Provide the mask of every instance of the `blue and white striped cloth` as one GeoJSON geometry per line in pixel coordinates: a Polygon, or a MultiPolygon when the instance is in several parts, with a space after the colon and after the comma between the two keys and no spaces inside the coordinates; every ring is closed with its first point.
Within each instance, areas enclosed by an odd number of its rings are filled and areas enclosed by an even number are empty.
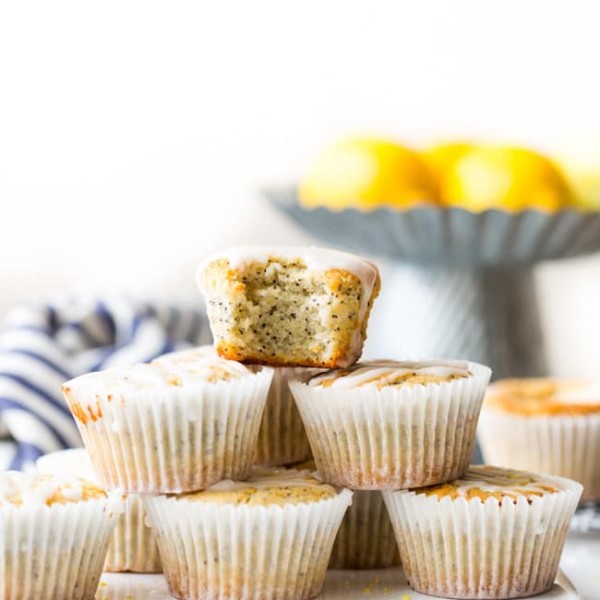
{"type": "Polygon", "coordinates": [[[28,469],[41,454],[82,445],[75,423],[60,392],[60,386],[64,381],[81,374],[110,367],[148,361],[165,352],[209,342],[210,336],[204,311],[174,306],[137,302],[120,297],[94,298],[73,297],[47,303],[20,305],[7,315],[0,338],[0,433],[8,437],[0,443],[0,469],[28,469]]]}

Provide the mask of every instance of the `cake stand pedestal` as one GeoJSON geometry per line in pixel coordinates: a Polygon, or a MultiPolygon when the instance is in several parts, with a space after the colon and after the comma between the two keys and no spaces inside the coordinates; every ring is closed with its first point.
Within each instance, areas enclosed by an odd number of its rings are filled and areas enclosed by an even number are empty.
{"type": "Polygon", "coordinates": [[[471,360],[493,366],[495,378],[507,377],[540,376],[547,373],[540,318],[535,292],[532,270],[527,267],[509,268],[446,267],[407,265],[396,265],[385,274],[385,284],[371,335],[377,338],[378,348],[383,348],[385,354],[407,358],[439,357],[471,360]]]}

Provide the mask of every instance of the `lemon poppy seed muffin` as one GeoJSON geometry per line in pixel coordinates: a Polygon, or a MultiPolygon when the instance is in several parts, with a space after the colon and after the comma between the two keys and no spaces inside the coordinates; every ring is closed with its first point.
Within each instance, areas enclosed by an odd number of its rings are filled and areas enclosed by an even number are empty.
{"type": "Polygon", "coordinates": [[[600,462],[596,459],[600,451],[600,381],[551,378],[501,379],[490,386],[485,398],[478,431],[479,439],[486,462],[508,467],[546,473],[572,478],[584,485],[583,500],[600,500],[600,462]]]}
{"type": "Polygon", "coordinates": [[[346,369],[333,370],[317,375],[306,382],[292,382],[290,386],[305,425],[319,473],[330,483],[355,489],[393,489],[429,485],[455,479],[465,471],[469,464],[475,437],[476,424],[482,400],[491,372],[489,368],[475,363],[456,361],[403,361],[378,360],[359,363],[346,369]]]}
{"type": "Polygon", "coordinates": [[[344,514],[351,501],[352,493],[348,490],[339,490],[322,482],[311,472],[289,469],[255,469],[246,481],[222,481],[203,491],[182,494],[145,497],[150,524],[156,532],[165,574],[172,595],[179,598],[204,599],[269,598],[275,600],[301,600],[316,596],[322,587],[334,539],[344,514]]]}
{"type": "Polygon", "coordinates": [[[249,367],[211,355],[202,359],[178,355],[151,363],[87,374],[64,384],[62,390],[76,421],[100,482],[108,489],[119,488],[128,493],[165,493],[202,489],[226,477],[244,478],[251,468],[260,422],[272,376],[272,369],[265,367],[249,367]]]}
{"type": "Polygon", "coordinates": [[[304,380],[319,372],[318,369],[286,367],[275,367],[273,379],[267,400],[259,432],[255,464],[265,466],[290,465],[308,460],[312,455],[306,431],[299,412],[290,390],[289,383],[295,380],[304,380]]]}
{"type": "Polygon", "coordinates": [[[27,474],[11,471],[0,473],[0,597],[9,599],[46,600],[50,598],[68,598],[72,600],[87,600],[94,597],[106,555],[110,536],[122,510],[122,503],[118,497],[109,496],[104,490],[92,482],[72,476],[58,476],[47,474],[27,474]]]}
{"type": "Polygon", "coordinates": [[[386,490],[383,494],[397,538],[402,562],[409,583],[417,592],[448,598],[485,599],[521,598],[540,594],[550,589],[554,583],[569,522],[577,506],[582,489],[580,483],[567,479],[488,466],[472,466],[461,478],[452,482],[426,488],[396,491],[386,490]]]}
{"type": "MultiPolygon", "coordinates": [[[[337,535],[330,558],[329,569],[373,569],[384,568],[400,564],[397,545],[394,533],[381,493],[377,491],[353,491],[352,503],[345,515],[337,535]]],[[[315,472],[316,466],[313,459],[298,464],[293,468],[300,469],[306,469],[315,472]]]]}
{"type": "MultiPolygon", "coordinates": [[[[123,495],[124,511],[118,520],[112,535],[103,571],[111,572],[161,573],[160,559],[153,532],[145,523],[145,513],[140,496],[134,494],[123,495]]],[[[93,481],[97,480],[89,455],[85,449],[77,448],[50,453],[39,458],[36,462],[36,467],[39,473],[62,475],[72,475],[93,481]]]]}
{"type": "Polygon", "coordinates": [[[205,296],[209,320],[217,351],[223,357],[239,361],[284,366],[298,366],[324,368],[346,367],[354,363],[361,355],[370,311],[380,285],[379,272],[374,264],[359,257],[339,251],[311,248],[246,246],[232,248],[207,258],[198,269],[197,276],[199,286],[205,296]]]}

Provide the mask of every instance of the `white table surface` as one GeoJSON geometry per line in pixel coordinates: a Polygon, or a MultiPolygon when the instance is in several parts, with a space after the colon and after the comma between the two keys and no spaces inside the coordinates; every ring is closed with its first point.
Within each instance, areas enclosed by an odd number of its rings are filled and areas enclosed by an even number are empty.
{"type": "MultiPolygon", "coordinates": [[[[566,578],[561,576],[552,590],[546,594],[535,597],[541,600],[600,600],[600,534],[572,534],[568,538],[560,566],[566,578]]],[[[415,593],[407,586],[401,569],[385,569],[369,571],[328,571],[325,588],[319,597],[323,600],[352,600],[360,598],[364,600],[419,600],[431,597],[415,593]]],[[[166,600],[170,598],[164,578],[160,575],[104,574],[102,577],[96,600],[166,600]]]]}

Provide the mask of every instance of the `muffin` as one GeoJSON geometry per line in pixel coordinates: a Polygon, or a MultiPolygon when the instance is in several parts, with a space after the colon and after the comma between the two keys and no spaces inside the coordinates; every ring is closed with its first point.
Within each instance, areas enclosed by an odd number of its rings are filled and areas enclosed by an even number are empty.
{"type": "Polygon", "coordinates": [[[379,291],[380,281],[378,270],[370,261],[339,251],[312,248],[253,246],[233,248],[207,258],[197,271],[198,283],[205,297],[210,325],[219,355],[233,360],[277,366],[297,366],[331,368],[346,367],[359,360],[366,335],[367,322],[373,302],[379,291]]]}
{"type": "MultiPolygon", "coordinates": [[[[329,564],[329,569],[371,569],[386,568],[400,563],[397,545],[394,533],[381,493],[377,491],[353,491],[352,504],[347,510],[335,540],[329,564]]],[[[298,464],[293,468],[300,469],[307,469],[315,473],[319,477],[314,460],[311,459],[298,464]]]]}
{"type": "Polygon", "coordinates": [[[332,370],[316,376],[305,382],[292,382],[290,386],[305,425],[319,473],[331,484],[362,490],[393,489],[425,486],[455,479],[463,474],[469,464],[475,439],[476,424],[484,394],[491,372],[489,368],[475,363],[455,361],[431,361],[409,362],[378,360],[358,364],[344,370],[332,370]]]}
{"type": "Polygon", "coordinates": [[[71,600],[87,600],[93,598],[99,582],[111,534],[122,510],[122,503],[118,497],[111,497],[104,490],[92,483],[72,476],[54,476],[46,474],[27,474],[9,471],[0,473],[0,597],[6,599],[46,600],[52,598],[67,598],[71,600]]]}
{"type": "MultiPolygon", "coordinates": [[[[145,513],[140,496],[135,494],[123,495],[125,510],[118,520],[110,542],[103,571],[116,572],[157,573],[161,571],[160,559],[153,532],[145,523],[145,513]]],[[[42,473],[62,475],[69,474],[95,481],[96,476],[86,449],[71,449],[48,454],[38,459],[36,463],[37,470],[42,473]]]]}
{"type": "Polygon", "coordinates": [[[383,495],[397,536],[402,563],[409,583],[417,592],[448,598],[489,599],[529,597],[549,590],[554,583],[569,522],[577,506],[583,487],[572,480],[488,466],[472,466],[461,479],[441,485],[413,490],[385,491],[383,495]]]}
{"type": "Polygon", "coordinates": [[[508,467],[528,470],[572,478],[584,485],[583,500],[600,500],[600,462],[597,458],[600,453],[600,381],[592,381],[546,378],[541,379],[516,379],[504,380],[493,383],[486,394],[478,431],[479,440],[486,462],[508,467]]]}
{"type": "Polygon", "coordinates": [[[119,488],[128,493],[156,493],[179,492],[202,489],[224,478],[245,478],[249,473],[255,451],[259,427],[272,375],[272,368],[246,366],[216,357],[194,362],[177,359],[91,373],[72,380],[63,385],[62,390],[76,421],[101,484],[108,489],[119,488]]]}
{"type": "Polygon", "coordinates": [[[352,504],[345,515],[334,544],[328,568],[335,569],[372,569],[385,568],[400,564],[397,541],[380,491],[354,491],[352,500],[352,504]]]}
{"type": "Polygon", "coordinates": [[[344,514],[351,501],[352,493],[348,490],[338,490],[323,483],[308,471],[265,469],[256,469],[248,480],[242,482],[222,481],[204,491],[177,495],[148,496],[144,498],[150,523],[155,530],[165,573],[171,594],[178,598],[205,599],[269,598],[275,600],[300,600],[316,596],[322,587],[334,539],[344,514]]]}
{"type": "Polygon", "coordinates": [[[274,371],[273,379],[267,400],[259,433],[255,464],[268,466],[287,465],[307,460],[312,456],[309,441],[298,409],[289,388],[289,381],[304,378],[316,373],[317,369],[310,369],[287,367],[276,367],[274,371]]]}

